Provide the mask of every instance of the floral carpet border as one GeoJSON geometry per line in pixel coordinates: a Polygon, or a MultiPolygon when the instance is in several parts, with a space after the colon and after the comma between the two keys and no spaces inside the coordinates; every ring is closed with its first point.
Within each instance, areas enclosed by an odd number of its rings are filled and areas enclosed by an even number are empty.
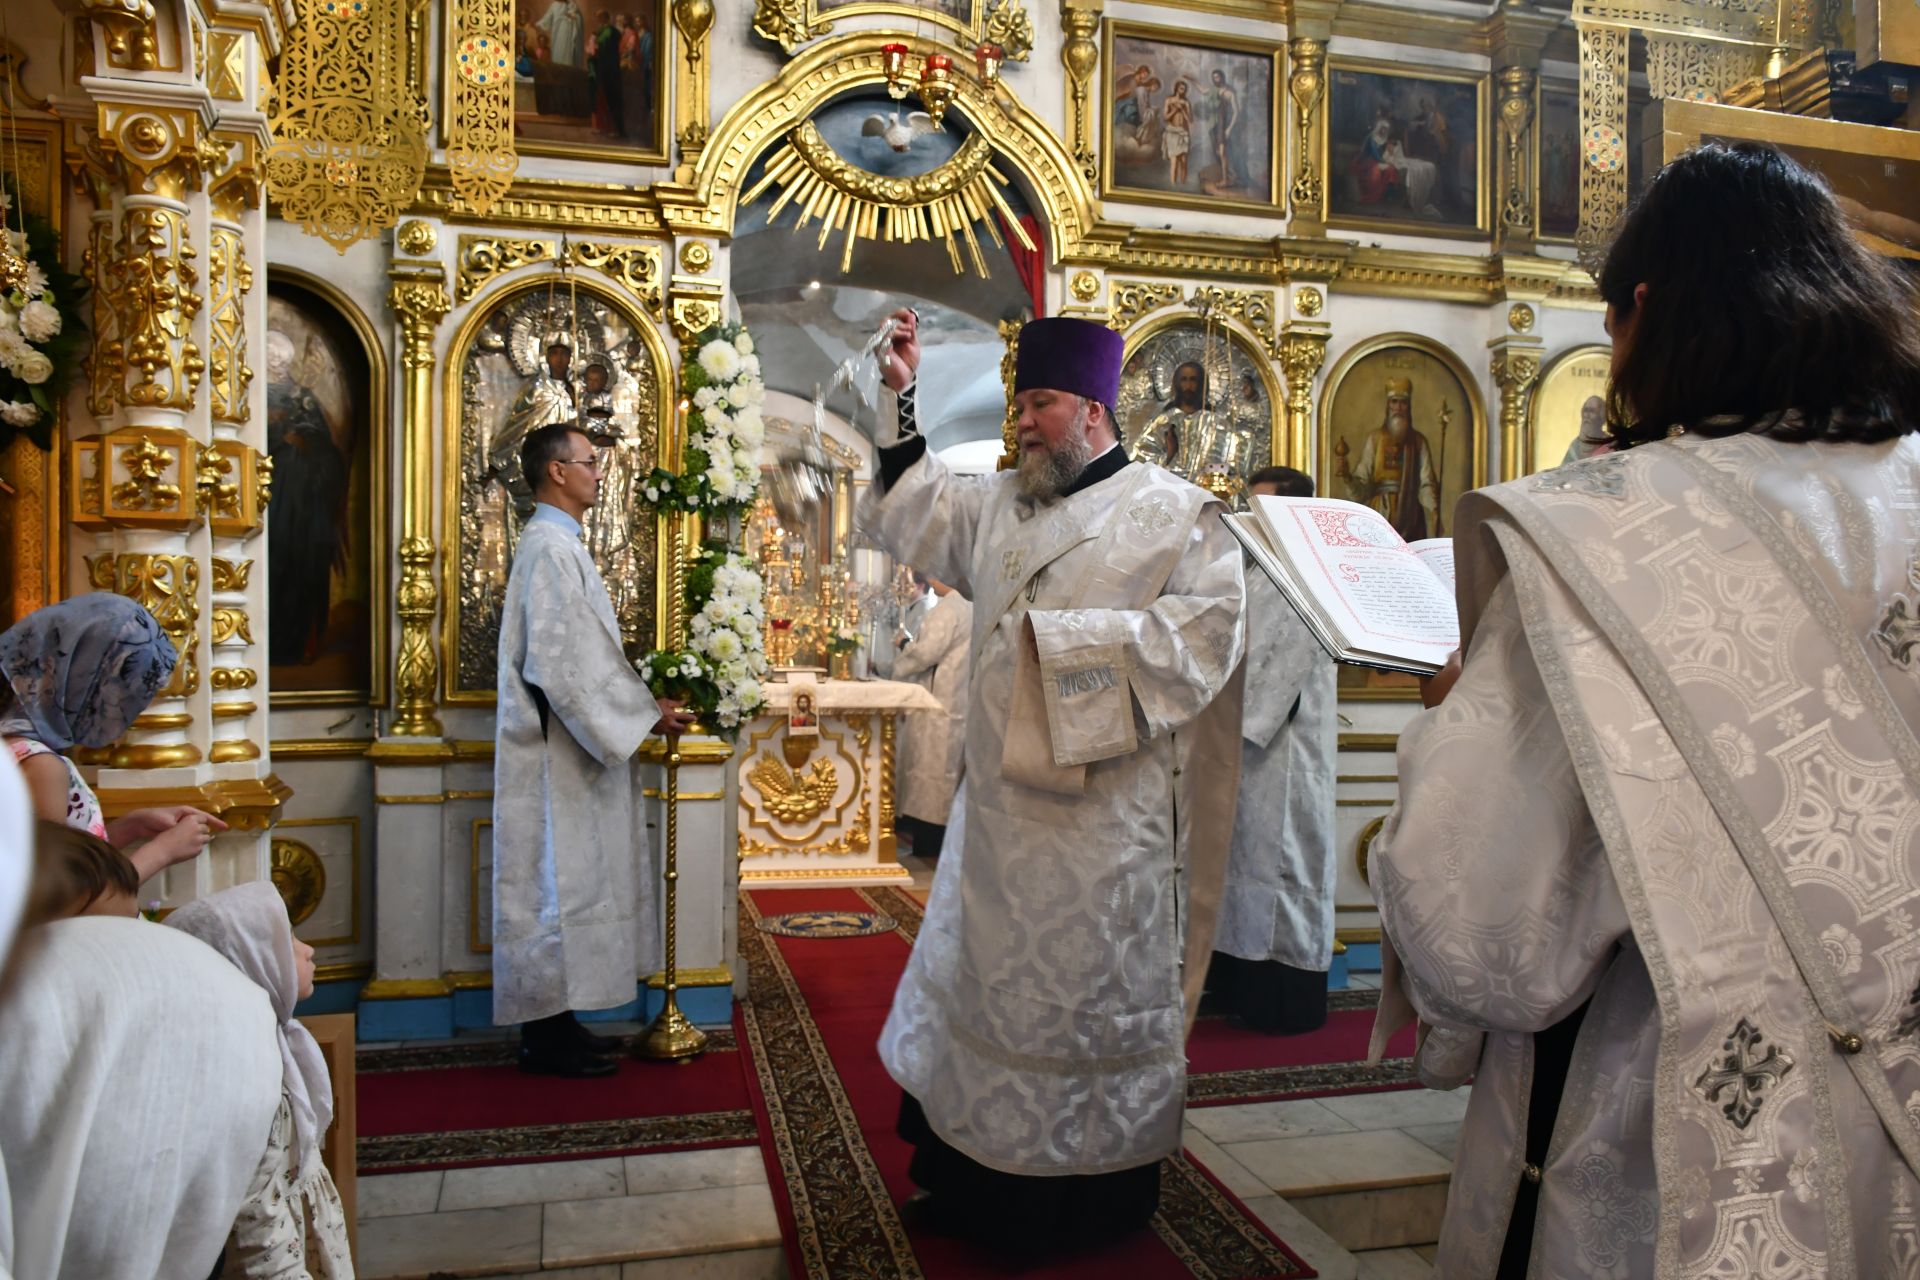
{"type": "Polygon", "coordinates": [[[500,1128],[360,1137],[356,1144],[357,1169],[364,1174],[485,1164],[645,1153],[654,1151],[754,1144],[758,1133],[751,1110],[729,1110],[681,1115],[500,1128]]]}
{"type": "MultiPolygon", "coordinates": [[[[508,1035],[475,1042],[359,1049],[355,1056],[355,1070],[358,1075],[403,1071],[515,1065],[519,1046],[517,1037],[508,1035]]],[[[731,1027],[705,1027],[709,1039],[704,1053],[738,1052],[738,1045],[731,1027]]],[[[623,1054],[632,1045],[633,1035],[615,1037],[623,1054]]]]}
{"type": "Polygon", "coordinates": [[[924,1273],[807,1004],[775,938],[757,929],[760,912],[746,892],[739,894],[741,953],[748,970],[749,994],[739,1011],[789,1207],[796,1249],[788,1252],[806,1279],[847,1276],[899,1277],[903,1280],[922,1280],[924,1273]]]}

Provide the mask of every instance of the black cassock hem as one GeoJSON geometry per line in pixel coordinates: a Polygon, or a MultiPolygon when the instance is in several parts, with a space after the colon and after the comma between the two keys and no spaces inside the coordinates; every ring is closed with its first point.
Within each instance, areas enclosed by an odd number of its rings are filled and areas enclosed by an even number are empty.
{"type": "Polygon", "coordinates": [[[916,1148],[909,1170],[910,1179],[930,1195],[942,1227],[1008,1257],[1029,1258],[1113,1240],[1146,1227],[1157,1209],[1160,1190],[1160,1161],[1105,1174],[1050,1176],[1015,1175],[988,1168],[947,1144],[932,1130],[917,1099],[903,1091],[896,1133],[916,1148]]]}
{"type": "Polygon", "coordinates": [[[1218,1009],[1242,1020],[1251,1029],[1274,1034],[1300,1034],[1319,1029],[1328,1020],[1328,973],[1297,968],[1278,961],[1249,961],[1217,950],[1212,956],[1203,1011],[1218,1009]]]}

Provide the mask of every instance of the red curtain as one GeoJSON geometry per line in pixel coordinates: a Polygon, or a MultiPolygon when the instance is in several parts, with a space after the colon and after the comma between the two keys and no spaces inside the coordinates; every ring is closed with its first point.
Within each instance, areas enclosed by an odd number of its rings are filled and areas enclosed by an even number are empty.
{"type": "Polygon", "coordinates": [[[1046,247],[1043,227],[1030,215],[1020,215],[1019,224],[1035,247],[1031,251],[1025,248],[1007,226],[1004,216],[996,213],[1007,248],[1019,277],[1031,299],[1034,318],[1045,316],[1046,247]]]}

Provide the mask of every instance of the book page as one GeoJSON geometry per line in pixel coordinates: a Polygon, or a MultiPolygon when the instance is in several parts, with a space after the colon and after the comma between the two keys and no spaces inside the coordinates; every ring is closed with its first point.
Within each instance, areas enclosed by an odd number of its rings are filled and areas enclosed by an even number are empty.
{"type": "Polygon", "coordinates": [[[1261,496],[1256,499],[1261,517],[1305,589],[1313,595],[1349,648],[1439,667],[1459,644],[1458,616],[1452,590],[1412,552],[1384,516],[1356,503],[1316,498],[1283,499],[1261,496]]]}
{"type": "Polygon", "coordinates": [[[1409,549],[1429,571],[1437,577],[1451,596],[1456,592],[1453,543],[1451,538],[1431,538],[1407,544],[1409,549]]]}

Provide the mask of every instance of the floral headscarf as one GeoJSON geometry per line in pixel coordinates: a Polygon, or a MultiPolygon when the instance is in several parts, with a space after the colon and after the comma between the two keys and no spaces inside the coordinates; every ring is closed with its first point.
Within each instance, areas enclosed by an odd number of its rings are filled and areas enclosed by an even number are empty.
{"type": "Polygon", "coordinates": [[[0,670],[11,696],[0,715],[0,732],[35,739],[58,751],[72,746],[103,747],[119,739],[167,683],[177,661],[175,649],[152,615],[138,603],[114,593],[98,592],[79,596],[36,610],[0,635],[0,670]]]}

